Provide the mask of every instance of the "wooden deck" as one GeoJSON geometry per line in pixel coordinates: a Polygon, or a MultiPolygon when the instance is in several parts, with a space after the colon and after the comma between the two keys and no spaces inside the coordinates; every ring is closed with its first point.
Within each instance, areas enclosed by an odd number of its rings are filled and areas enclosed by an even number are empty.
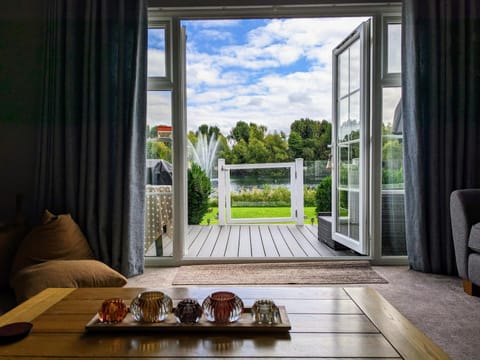
{"type": "MultiPolygon", "coordinates": [[[[273,225],[189,225],[187,235],[187,241],[188,251],[186,256],[200,259],[217,258],[314,258],[345,256],[351,256],[355,253],[348,251],[335,251],[317,239],[317,225],[273,225]]],[[[163,244],[163,256],[172,256],[172,240],[165,236],[163,244]]],[[[155,249],[150,249],[145,256],[156,256],[155,249]]]]}

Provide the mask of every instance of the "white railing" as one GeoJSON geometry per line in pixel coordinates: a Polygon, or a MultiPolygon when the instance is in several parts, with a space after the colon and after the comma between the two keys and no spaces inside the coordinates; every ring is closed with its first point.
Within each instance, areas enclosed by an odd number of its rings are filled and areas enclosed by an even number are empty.
{"type": "Polygon", "coordinates": [[[219,225],[233,224],[252,223],[292,222],[295,221],[299,225],[304,225],[304,207],[303,184],[303,159],[299,158],[294,161],[296,162],[282,163],[237,164],[225,164],[225,159],[218,159],[218,203],[219,225]],[[272,169],[273,168],[285,168],[290,169],[290,188],[291,202],[290,217],[272,218],[232,218],[231,209],[231,189],[230,170],[272,169]]]}

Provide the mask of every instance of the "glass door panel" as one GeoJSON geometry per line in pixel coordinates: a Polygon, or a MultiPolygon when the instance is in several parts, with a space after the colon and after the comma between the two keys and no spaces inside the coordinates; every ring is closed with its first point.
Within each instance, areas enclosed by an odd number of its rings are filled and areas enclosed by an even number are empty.
{"type": "Polygon", "coordinates": [[[145,257],[153,256],[160,257],[173,255],[172,243],[173,239],[173,192],[172,188],[173,182],[172,127],[172,91],[147,91],[147,140],[146,163],[147,167],[146,190],[145,229],[145,257]]]}
{"type": "Polygon", "coordinates": [[[361,254],[368,254],[368,242],[365,233],[366,216],[367,182],[364,177],[368,172],[366,168],[368,164],[366,151],[368,110],[368,96],[369,42],[369,23],[367,20],[333,51],[334,75],[334,91],[333,96],[334,102],[333,127],[335,135],[334,140],[334,176],[332,184],[334,188],[332,202],[334,217],[332,227],[334,240],[361,254]]]}

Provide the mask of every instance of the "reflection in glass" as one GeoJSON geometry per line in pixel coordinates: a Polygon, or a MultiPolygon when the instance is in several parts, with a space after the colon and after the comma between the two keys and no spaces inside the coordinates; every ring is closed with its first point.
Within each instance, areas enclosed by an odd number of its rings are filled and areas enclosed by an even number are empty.
{"type": "Polygon", "coordinates": [[[360,131],[360,90],[350,96],[350,139],[359,139],[360,131]]]}
{"type": "Polygon", "coordinates": [[[339,96],[342,97],[347,94],[349,93],[349,53],[348,49],[341,54],[340,55],[338,59],[339,59],[339,77],[340,81],[339,96]]]}
{"type": "Polygon", "coordinates": [[[359,195],[360,195],[358,191],[354,191],[349,194],[350,198],[349,199],[349,235],[352,239],[359,240],[359,231],[360,221],[359,223],[360,215],[360,206],[359,195]]]}
{"type": "Polygon", "coordinates": [[[388,60],[387,73],[401,73],[401,24],[388,24],[388,42],[387,46],[388,52],[388,60]]]}
{"type": "Polygon", "coordinates": [[[340,159],[339,168],[339,182],[340,186],[344,187],[348,187],[348,175],[349,153],[349,146],[347,145],[341,145],[339,148],[339,161],[340,159]]]}
{"type": "Polygon", "coordinates": [[[382,194],[381,198],[382,206],[382,255],[387,256],[395,255],[397,256],[406,255],[404,199],[403,148],[403,135],[392,133],[392,126],[395,109],[400,100],[401,94],[401,87],[383,88],[383,104],[382,108],[383,112],[382,133],[382,194]]]}
{"type": "Polygon", "coordinates": [[[165,28],[150,28],[148,31],[148,76],[153,77],[165,77],[166,75],[165,35],[165,28]]]}
{"type": "Polygon", "coordinates": [[[360,89],[360,80],[361,74],[360,70],[361,64],[360,55],[360,40],[356,40],[350,47],[350,87],[349,91],[350,93],[360,89]]]}
{"type": "Polygon", "coordinates": [[[348,135],[350,131],[349,126],[349,115],[348,106],[349,98],[347,97],[345,98],[340,100],[339,112],[339,116],[340,124],[338,134],[338,140],[341,141],[347,141],[348,139],[348,135]]]}
{"type": "Polygon", "coordinates": [[[359,187],[359,171],[360,163],[359,165],[360,155],[360,143],[361,142],[357,141],[349,145],[350,150],[349,153],[349,158],[348,179],[349,189],[353,188],[358,189],[359,187]]]}
{"type": "Polygon", "coordinates": [[[348,236],[349,232],[348,227],[349,203],[348,191],[344,190],[338,190],[337,193],[338,200],[337,213],[336,215],[338,220],[337,223],[337,227],[336,231],[341,234],[348,236]]]}

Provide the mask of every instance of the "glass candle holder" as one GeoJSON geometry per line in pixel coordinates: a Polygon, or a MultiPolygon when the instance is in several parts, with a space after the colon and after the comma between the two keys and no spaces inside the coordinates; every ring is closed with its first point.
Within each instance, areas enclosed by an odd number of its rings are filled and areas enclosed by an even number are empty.
{"type": "Polygon", "coordinates": [[[205,316],[208,321],[219,323],[229,323],[237,321],[240,317],[243,311],[244,305],[242,300],[234,293],[225,291],[218,292],[215,292],[210,295],[203,301],[202,306],[205,316]]]}
{"type": "Polygon", "coordinates": [[[255,301],[252,307],[251,311],[252,317],[254,322],[258,324],[277,324],[281,322],[281,319],[279,309],[272,300],[268,299],[260,299],[255,301]]]}
{"type": "Polygon", "coordinates": [[[135,320],[138,321],[149,323],[161,322],[167,318],[173,307],[172,299],[167,295],[159,291],[148,291],[138,294],[132,301],[130,305],[130,312],[135,320]]]}
{"type": "Polygon", "coordinates": [[[177,322],[182,323],[191,324],[198,323],[203,313],[202,307],[200,305],[197,300],[188,298],[180,301],[174,311],[174,314],[177,320],[177,322]]]}
{"type": "Polygon", "coordinates": [[[128,312],[128,308],[123,299],[119,298],[111,298],[104,301],[103,302],[98,312],[98,318],[100,322],[105,323],[117,323],[123,321],[128,312]]]}

